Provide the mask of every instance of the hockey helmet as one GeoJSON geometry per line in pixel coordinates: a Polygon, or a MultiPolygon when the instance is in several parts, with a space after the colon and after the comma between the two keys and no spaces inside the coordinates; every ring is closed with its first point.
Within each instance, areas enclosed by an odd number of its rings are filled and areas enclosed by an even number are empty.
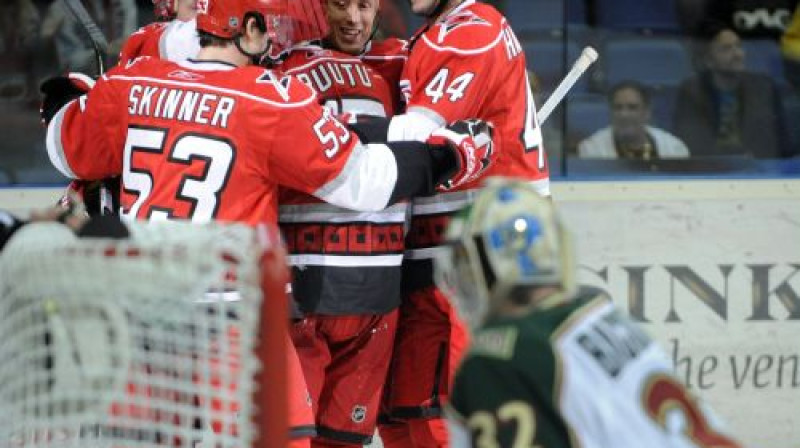
{"type": "Polygon", "coordinates": [[[245,18],[248,13],[253,14],[263,19],[263,23],[272,43],[281,43],[290,36],[290,22],[287,15],[289,0],[198,0],[197,5],[198,12],[197,21],[197,29],[201,31],[223,39],[234,39],[242,34],[245,18]]]}
{"type": "Polygon", "coordinates": [[[479,193],[474,203],[452,219],[446,232],[446,249],[436,258],[436,276],[438,285],[447,293],[462,316],[473,328],[480,326],[497,305],[509,299],[512,290],[519,287],[559,286],[568,294],[575,291],[575,267],[570,235],[564,227],[551,202],[540,195],[528,182],[497,177],[488,179],[486,187],[479,193]]]}

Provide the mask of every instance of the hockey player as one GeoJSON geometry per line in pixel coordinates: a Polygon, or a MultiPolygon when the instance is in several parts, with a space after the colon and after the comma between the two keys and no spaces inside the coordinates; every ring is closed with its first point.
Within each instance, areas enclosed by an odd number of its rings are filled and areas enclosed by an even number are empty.
{"type": "Polygon", "coordinates": [[[197,0],[153,0],[155,16],[161,20],[142,27],[130,36],[123,46],[119,58],[119,65],[126,65],[136,58],[142,56],[150,56],[177,62],[196,56],[200,49],[196,28],[197,0]]]}
{"type": "Polygon", "coordinates": [[[102,77],[85,97],[67,78],[55,78],[46,83],[42,116],[48,124],[47,147],[52,163],[64,174],[73,178],[99,178],[122,173],[122,215],[129,218],[242,221],[247,223],[276,222],[277,208],[275,196],[278,183],[312,194],[332,203],[358,210],[378,210],[402,198],[435,190],[436,181],[448,178],[457,184],[469,182],[481,174],[481,159],[490,156],[490,144],[478,146],[472,137],[446,129],[435,132],[427,144],[366,145],[317,103],[312,89],[291,77],[281,77],[272,71],[247,65],[269,47],[271,31],[263,15],[275,13],[277,0],[206,1],[207,9],[197,16],[202,49],[197,58],[179,64],[145,57],[126,67],[117,67],[102,77]]]}
{"type": "MultiPolygon", "coordinates": [[[[399,303],[404,234],[408,203],[400,202],[380,211],[369,213],[352,211],[324,203],[311,195],[284,188],[279,196],[280,210],[279,221],[288,244],[290,262],[293,267],[292,291],[303,317],[292,325],[290,332],[299,356],[314,405],[317,434],[311,446],[361,446],[369,443],[375,431],[381,396],[392,352],[399,303]]],[[[380,0],[317,0],[323,5],[329,32],[324,38],[299,44],[285,55],[279,68],[315,88],[321,102],[334,113],[391,117],[398,108],[396,101],[399,90],[391,85],[362,59],[373,34],[380,0]]],[[[388,67],[388,58],[375,60],[383,67],[388,67]]]]}
{"type": "MultiPolygon", "coordinates": [[[[543,195],[549,195],[549,174],[542,138],[528,81],[524,51],[506,19],[491,6],[471,0],[411,0],[411,11],[426,18],[426,24],[409,42],[410,51],[401,82],[408,108],[405,113],[394,117],[388,127],[389,140],[424,139],[434,130],[446,123],[475,117],[494,124],[498,160],[489,171],[495,175],[512,176],[527,180],[543,195]]],[[[446,425],[441,417],[442,405],[447,399],[453,373],[466,344],[467,334],[445,297],[434,287],[431,259],[440,243],[449,217],[469,202],[478,189],[477,182],[449,189],[434,196],[416,199],[413,203],[413,217],[408,237],[403,277],[404,296],[401,307],[392,368],[385,401],[391,424],[381,425],[380,433],[386,447],[447,447],[446,425]]]]}
{"type": "Polygon", "coordinates": [[[452,411],[452,446],[599,447],[703,447],[736,448],[740,445],[722,431],[710,413],[673,374],[670,358],[637,325],[618,310],[608,296],[595,288],[578,289],[570,236],[549,200],[543,199],[529,183],[491,178],[472,206],[452,220],[447,231],[448,250],[437,261],[437,279],[474,330],[470,350],[457,372],[449,405],[452,411]]]}
{"type": "MultiPolygon", "coordinates": [[[[139,29],[128,37],[122,46],[118,59],[118,65],[126,65],[139,57],[146,56],[179,62],[196,55],[200,48],[196,28],[196,0],[153,0],[154,14],[158,20],[139,29]]],[[[67,194],[62,198],[62,202],[66,202],[71,191],[85,199],[90,215],[115,213],[119,203],[119,197],[111,192],[118,190],[120,181],[118,177],[95,181],[73,180],[67,188],[67,194]]],[[[87,90],[93,82],[86,86],[87,90]]]]}
{"type": "Polygon", "coordinates": [[[241,221],[250,224],[277,221],[277,186],[281,184],[342,206],[363,210],[378,210],[409,195],[430,192],[444,178],[466,183],[482,171],[480,160],[490,156],[490,144],[476,146],[472,137],[445,129],[435,134],[427,144],[407,143],[389,145],[365,144],[317,103],[315,92],[300,81],[248,64],[267,50],[271,37],[278,35],[270,18],[282,11],[280,1],[228,0],[205,2],[196,20],[202,48],[197,57],[178,64],[153,58],[141,58],[127,66],[117,66],[101,78],[85,97],[69,78],[56,78],[44,83],[43,119],[48,122],[47,147],[52,163],[68,177],[92,180],[122,175],[121,212],[125,218],[241,221]]]}

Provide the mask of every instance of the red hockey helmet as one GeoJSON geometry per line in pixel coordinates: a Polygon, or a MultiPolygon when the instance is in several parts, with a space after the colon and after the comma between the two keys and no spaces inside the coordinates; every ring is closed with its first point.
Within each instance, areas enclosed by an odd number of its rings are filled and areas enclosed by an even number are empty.
{"type": "Polygon", "coordinates": [[[223,39],[232,39],[241,34],[246,14],[251,13],[259,14],[263,19],[269,33],[273,36],[281,32],[285,34],[285,30],[280,30],[281,26],[285,26],[285,18],[287,14],[289,0],[197,0],[197,7],[198,12],[197,21],[197,29],[204,32],[223,39]]]}
{"type": "Polygon", "coordinates": [[[293,29],[293,40],[296,42],[320,39],[328,34],[329,25],[324,10],[324,2],[327,0],[297,0],[289,2],[289,7],[290,17],[294,24],[293,29]]]}

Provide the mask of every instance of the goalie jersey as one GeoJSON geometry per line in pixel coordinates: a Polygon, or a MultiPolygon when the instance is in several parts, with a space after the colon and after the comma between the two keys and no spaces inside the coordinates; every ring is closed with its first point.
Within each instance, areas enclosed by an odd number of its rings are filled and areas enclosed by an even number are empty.
{"type": "MultiPolygon", "coordinates": [[[[497,152],[496,161],[487,169],[487,176],[496,175],[529,179],[541,194],[549,196],[549,173],[533,98],[527,75],[525,55],[519,42],[505,18],[491,6],[471,0],[466,0],[437,22],[421,30],[411,39],[408,58],[401,82],[407,105],[407,115],[425,116],[429,129],[461,119],[479,118],[494,124],[494,147],[497,152]]],[[[407,257],[411,260],[422,260],[421,271],[411,274],[422,284],[410,286],[414,289],[432,284],[431,269],[426,265],[434,255],[434,248],[441,244],[448,217],[470,202],[480,180],[453,190],[413,201],[413,218],[407,242],[407,257]]],[[[416,134],[419,127],[413,122],[396,128],[394,119],[390,128],[390,141],[424,137],[416,134]],[[403,129],[401,135],[392,129],[403,129]]]]}
{"type": "Polygon", "coordinates": [[[472,347],[456,375],[451,404],[457,434],[482,446],[518,446],[550,448],[561,447],[599,448],[604,447],[696,447],[739,448],[738,444],[719,429],[719,424],[710,412],[673,376],[671,362],[663,351],[641,330],[619,313],[607,296],[595,290],[586,289],[573,300],[547,306],[547,298],[541,307],[522,317],[493,319],[475,334],[472,347]]]}
{"type": "MultiPolygon", "coordinates": [[[[407,218],[408,202],[400,202],[378,212],[355,212],[323,203],[315,197],[291,189],[281,189],[279,199],[280,207],[279,222],[287,242],[290,263],[293,267],[293,295],[302,312],[332,315],[373,314],[387,313],[399,305],[400,271],[404,249],[404,226],[407,218]]],[[[361,58],[323,47],[323,41],[314,41],[295,47],[285,58],[279,69],[309,85],[316,90],[322,104],[336,114],[344,112],[390,118],[397,107],[395,92],[381,75],[363,62],[361,58]]]]}

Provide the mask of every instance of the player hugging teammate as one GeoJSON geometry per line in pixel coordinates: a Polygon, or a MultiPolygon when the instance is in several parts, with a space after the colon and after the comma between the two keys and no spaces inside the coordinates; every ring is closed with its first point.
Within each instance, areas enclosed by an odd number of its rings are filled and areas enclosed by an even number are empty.
{"type": "Polygon", "coordinates": [[[119,212],[131,219],[177,219],[239,221],[251,224],[280,221],[289,250],[294,277],[291,285],[301,313],[290,330],[311,395],[317,436],[313,445],[360,445],[369,441],[381,415],[380,432],[386,447],[447,446],[442,410],[457,363],[467,344],[466,333],[449,303],[434,285],[431,265],[448,218],[470,202],[485,174],[512,176],[530,182],[543,195],[549,195],[548,169],[521,47],[505,18],[490,6],[470,0],[411,0],[412,10],[427,21],[409,42],[375,39],[379,0],[206,0],[195,3],[197,18],[155,26],[147,44],[144,31],[123,65],[106,73],[88,93],[68,79],[48,84],[43,118],[49,123],[47,150],[55,166],[70,178],[92,180],[121,175],[119,212]],[[176,58],[178,63],[136,55],[137,47],[160,58],[176,58]],[[320,39],[298,43],[291,33],[320,39]],[[269,57],[288,49],[277,66],[269,57]],[[251,65],[255,61],[269,61],[269,70],[251,65]],[[196,26],[199,39],[186,31],[196,26]]]}

